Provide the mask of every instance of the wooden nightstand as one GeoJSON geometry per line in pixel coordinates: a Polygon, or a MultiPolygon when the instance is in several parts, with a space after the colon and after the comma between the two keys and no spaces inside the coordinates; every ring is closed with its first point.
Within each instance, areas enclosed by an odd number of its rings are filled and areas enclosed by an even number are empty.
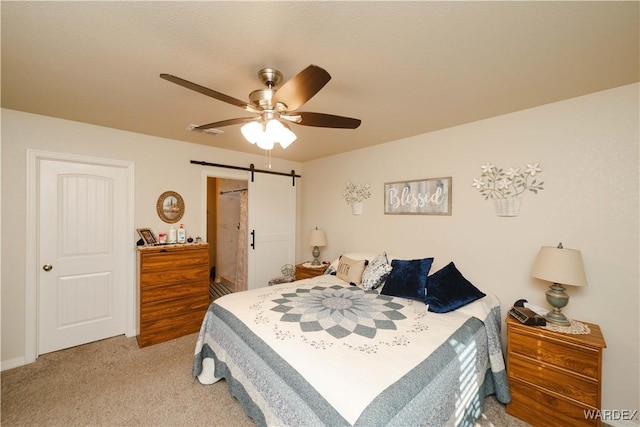
{"type": "Polygon", "coordinates": [[[601,409],[602,352],[606,345],[604,338],[598,325],[582,322],[589,326],[591,333],[587,335],[581,334],[567,334],[551,331],[538,327],[524,325],[507,315],[507,373],[512,397],[512,401],[507,405],[506,412],[535,426],[550,426],[554,425],[571,426],[601,426],[601,419],[587,419],[585,412],[601,409]]]}
{"type": "Polygon", "coordinates": [[[323,274],[329,264],[324,263],[316,267],[312,267],[308,261],[304,263],[300,263],[295,266],[295,279],[298,280],[315,277],[323,274]]]}

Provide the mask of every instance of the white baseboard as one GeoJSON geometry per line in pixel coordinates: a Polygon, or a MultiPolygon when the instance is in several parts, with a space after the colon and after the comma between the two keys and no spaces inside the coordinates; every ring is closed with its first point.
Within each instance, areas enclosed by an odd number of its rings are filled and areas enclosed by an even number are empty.
{"type": "Polygon", "coordinates": [[[16,358],[5,361],[0,362],[0,371],[2,371],[14,368],[25,365],[27,363],[26,362],[24,357],[18,357],[20,358],[16,358]]]}

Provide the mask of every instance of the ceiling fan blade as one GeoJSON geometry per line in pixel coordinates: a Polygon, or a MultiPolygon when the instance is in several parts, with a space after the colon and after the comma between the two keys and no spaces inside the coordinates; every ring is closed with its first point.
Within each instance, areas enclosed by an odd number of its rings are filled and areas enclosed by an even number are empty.
{"type": "Polygon", "coordinates": [[[295,116],[300,116],[300,120],[295,122],[300,125],[319,127],[353,129],[358,128],[361,123],[361,119],[358,119],[340,116],[321,113],[307,112],[295,112],[295,116]]]}
{"type": "Polygon", "coordinates": [[[227,95],[205,87],[170,74],[164,74],[164,73],[159,76],[166,80],[192,90],[226,103],[231,104],[252,112],[256,112],[255,108],[243,101],[227,95]]]}
{"type": "Polygon", "coordinates": [[[247,117],[245,118],[237,118],[220,121],[207,124],[195,127],[191,130],[198,131],[203,131],[209,129],[238,124],[250,122],[259,119],[256,117],[247,117]]]}
{"type": "Polygon", "coordinates": [[[276,91],[272,100],[274,105],[278,102],[284,103],[287,107],[288,112],[298,109],[310,99],[328,83],[331,77],[327,71],[315,65],[310,65],[288,81],[276,91]]]}

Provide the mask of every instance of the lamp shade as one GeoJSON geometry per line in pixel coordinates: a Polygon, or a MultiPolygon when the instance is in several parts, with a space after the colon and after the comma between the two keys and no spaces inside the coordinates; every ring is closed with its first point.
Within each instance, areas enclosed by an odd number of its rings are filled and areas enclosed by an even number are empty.
{"type": "Polygon", "coordinates": [[[539,252],[534,265],[532,273],[533,277],[547,281],[564,285],[579,286],[586,286],[587,282],[580,250],[558,247],[542,246],[539,252]]]}
{"type": "Polygon", "coordinates": [[[319,247],[326,246],[326,237],[324,231],[320,230],[316,228],[309,233],[308,242],[309,246],[317,246],[319,247]]]}

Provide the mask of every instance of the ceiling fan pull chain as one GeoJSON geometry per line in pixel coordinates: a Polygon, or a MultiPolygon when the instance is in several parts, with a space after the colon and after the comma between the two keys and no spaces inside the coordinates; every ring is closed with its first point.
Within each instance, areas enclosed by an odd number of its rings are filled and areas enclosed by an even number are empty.
{"type": "Polygon", "coordinates": [[[269,169],[269,171],[272,167],[271,160],[271,150],[265,150],[265,168],[269,169]]]}

